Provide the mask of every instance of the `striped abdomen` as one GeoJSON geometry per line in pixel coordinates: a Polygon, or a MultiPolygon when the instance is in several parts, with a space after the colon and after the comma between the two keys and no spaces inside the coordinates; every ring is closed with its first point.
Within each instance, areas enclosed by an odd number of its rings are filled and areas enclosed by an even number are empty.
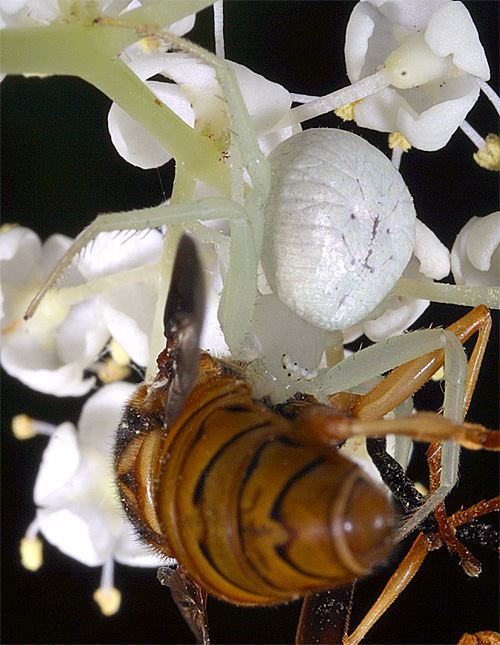
{"type": "Polygon", "coordinates": [[[145,539],[178,560],[193,578],[214,595],[239,604],[265,604],[282,602],[311,591],[343,584],[368,572],[374,563],[384,558],[390,545],[390,524],[392,515],[388,499],[365,476],[356,465],[332,450],[308,441],[305,430],[252,400],[247,384],[214,359],[203,354],[201,375],[176,423],[167,431],[157,424],[153,430],[123,439],[131,420],[122,420],[122,449],[117,445],[117,467],[119,487],[129,514],[137,526],[137,516],[144,524],[138,529],[145,539]]]}

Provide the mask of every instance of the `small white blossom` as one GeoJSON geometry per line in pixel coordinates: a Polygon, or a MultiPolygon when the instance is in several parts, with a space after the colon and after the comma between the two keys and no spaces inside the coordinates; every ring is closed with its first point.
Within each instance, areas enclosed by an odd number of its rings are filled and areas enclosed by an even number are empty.
{"type": "Polygon", "coordinates": [[[112,446],[114,437],[125,403],[136,387],[127,383],[113,383],[103,387],[84,404],[78,424],[78,430],[69,422],[61,424],[54,432],[44,453],[34,490],[34,500],[38,507],[37,520],[40,531],[48,541],[67,555],[89,566],[102,565],[110,555],[119,562],[133,566],[158,566],[160,559],[139,543],[123,513],[114,484],[112,446]]]}
{"type": "Polygon", "coordinates": [[[489,80],[489,67],[473,21],[462,2],[451,0],[398,0],[394,1],[366,0],[358,3],[352,12],[346,31],[345,53],[348,76],[353,83],[374,73],[384,65],[391,79],[391,86],[365,98],[354,106],[355,119],[358,125],[381,131],[402,133],[411,145],[424,150],[436,150],[444,146],[461,123],[478,98],[479,92],[478,79],[489,80]]]}
{"type": "Polygon", "coordinates": [[[101,583],[93,598],[105,615],[113,615],[119,608],[122,596],[113,583],[114,560],[130,566],[157,567],[165,560],[139,542],[121,507],[114,482],[112,449],[114,437],[124,406],[136,386],[126,383],[114,383],[103,387],[84,404],[77,429],[69,421],[53,428],[46,423],[32,420],[31,424],[34,430],[51,436],[43,455],[34,490],[34,501],[38,507],[35,520],[30,524],[20,545],[21,560],[26,569],[36,571],[43,564],[42,543],[37,536],[40,532],[46,540],[66,555],[88,566],[102,566],[101,583]]]}
{"type": "MultiPolygon", "coordinates": [[[[225,103],[220,97],[222,93],[212,67],[185,54],[171,53],[144,53],[138,45],[128,49],[124,59],[127,64],[161,101],[192,127],[197,123],[201,123],[217,136],[227,128],[225,103]],[[148,79],[160,74],[170,79],[175,83],[165,83],[148,79]]],[[[235,73],[244,102],[253,120],[262,149],[266,154],[285,138],[291,135],[292,129],[288,128],[265,135],[276,128],[291,106],[290,94],[281,86],[268,80],[239,64],[228,61],[235,73]]],[[[130,163],[145,169],[161,166],[171,159],[171,154],[161,146],[151,134],[117,105],[113,103],[108,118],[108,125],[113,143],[121,156],[130,163]]]]}
{"type": "Polygon", "coordinates": [[[451,265],[456,284],[465,284],[473,286],[494,286],[500,284],[500,210],[483,217],[472,217],[462,229],[458,235],[453,245],[451,255],[451,265]]]}
{"type": "Polygon", "coordinates": [[[22,318],[27,305],[48,276],[53,267],[71,244],[71,239],[58,235],[51,236],[43,245],[35,233],[23,227],[13,227],[0,233],[1,305],[2,346],[0,360],[5,370],[33,389],[58,396],[80,396],[88,392],[95,383],[94,377],[84,378],[84,370],[92,368],[110,337],[114,337],[133,359],[142,366],[147,363],[149,346],[148,341],[156,299],[155,287],[136,278],[134,283],[120,286],[119,273],[126,276],[127,270],[149,264],[160,258],[162,245],[162,234],[154,230],[145,235],[113,234],[102,234],[82,256],[74,267],[66,272],[60,286],[81,288],[83,296],[75,305],[60,291],[47,294],[33,318],[25,323],[22,318]],[[110,282],[99,296],[92,293],[92,280],[112,275],[110,282]]]}

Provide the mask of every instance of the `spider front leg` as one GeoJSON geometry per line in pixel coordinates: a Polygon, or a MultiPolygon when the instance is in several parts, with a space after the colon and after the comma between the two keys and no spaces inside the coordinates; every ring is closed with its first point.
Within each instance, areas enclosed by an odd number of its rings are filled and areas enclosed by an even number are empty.
{"type": "Polygon", "coordinates": [[[391,339],[354,354],[327,372],[321,379],[320,393],[341,391],[358,385],[361,377],[367,380],[403,362],[365,395],[358,397],[350,410],[356,419],[341,419],[328,407],[305,410],[312,432],[316,432],[321,440],[337,442],[354,435],[383,436],[390,434],[408,436],[419,441],[444,441],[440,484],[419,509],[405,522],[398,535],[400,540],[418,526],[445,498],[456,483],[458,474],[459,448],[457,441],[469,448],[499,449],[499,434],[480,427],[462,423],[463,415],[468,408],[488,339],[491,326],[490,315],[485,306],[478,306],[445,330],[426,330],[391,339]],[[444,417],[422,413],[411,417],[377,421],[412,395],[444,364],[446,368],[445,385],[444,417]],[[468,365],[461,344],[477,332],[478,337],[468,365]],[[330,424],[325,423],[328,416],[332,419],[330,424]]]}

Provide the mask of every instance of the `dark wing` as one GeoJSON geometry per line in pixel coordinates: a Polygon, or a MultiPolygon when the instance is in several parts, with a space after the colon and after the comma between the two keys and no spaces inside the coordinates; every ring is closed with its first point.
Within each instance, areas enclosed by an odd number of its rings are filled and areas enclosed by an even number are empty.
{"type": "Polygon", "coordinates": [[[206,299],[203,272],[196,245],[190,237],[184,234],[181,238],[178,246],[172,274],[171,283],[164,314],[164,332],[167,343],[166,347],[172,366],[172,380],[165,406],[166,421],[168,425],[175,421],[193,387],[197,377],[199,360],[199,344],[204,320],[206,299]]]}

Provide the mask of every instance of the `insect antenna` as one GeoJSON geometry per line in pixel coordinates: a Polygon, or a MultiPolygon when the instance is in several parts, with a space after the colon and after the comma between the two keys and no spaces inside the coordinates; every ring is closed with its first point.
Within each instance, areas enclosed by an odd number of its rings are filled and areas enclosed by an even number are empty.
{"type": "Polygon", "coordinates": [[[195,244],[191,238],[184,233],[179,243],[174,264],[170,288],[166,303],[164,315],[164,333],[166,340],[166,348],[158,357],[158,367],[172,383],[165,406],[166,423],[170,424],[177,418],[197,378],[199,358],[199,345],[203,324],[205,309],[205,287],[202,267],[195,244]]]}

